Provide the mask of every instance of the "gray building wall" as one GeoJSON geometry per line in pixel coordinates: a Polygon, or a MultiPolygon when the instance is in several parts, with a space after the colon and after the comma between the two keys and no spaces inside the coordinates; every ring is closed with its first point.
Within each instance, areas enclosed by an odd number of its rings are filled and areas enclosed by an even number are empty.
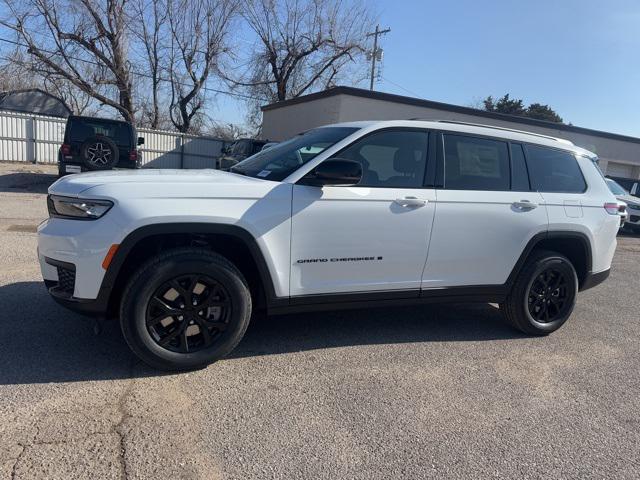
{"type": "Polygon", "coordinates": [[[559,128],[553,128],[488,117],[481,114],[473,115],[474,109],[461,109],[469,112],[448,111],[447,109],[405,103],[342,93],[328,96],[312,97],[306,102],[301,98],[295,103],[267,106],[263,111],[263,125],[262,136],[271,140],[283,140],[308,129],[333,123],[363,120],[386,120],[418,118],[428,120],[453,120],[498,126],[543,134],[570,140],[575,144],[594,152],[600,157],[603,170],[608,174],[633,178],[640,178],[640,139],[613,138],[605,133],[601,135],[570,131],[559,128]]]}
{"type": "Polygon", "coordinates": [[[338,95],[307,102],[287,105],[279,108],[263,111],[263,116],[261,136],[264,140],[281,141],[302,132],[315,127],[339,122],[341,100],[342,95],[338,95]]]}

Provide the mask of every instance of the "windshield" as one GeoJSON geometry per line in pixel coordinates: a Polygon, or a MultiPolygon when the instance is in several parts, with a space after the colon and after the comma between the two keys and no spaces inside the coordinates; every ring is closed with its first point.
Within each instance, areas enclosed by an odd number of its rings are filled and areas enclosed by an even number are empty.
{"type": "Polygon", "coordinates": [[[358,128],[344,127],[326,127],[309,131],[260,152],[248,158],[231,168],[232,172],[254,177],[277,181],[281,181],[293,172],[328,148],[355,132],[358,128]]]}
{"type": "Polygon", "coordinates": [[[611,192],[615,195],[628,195],[628,192],[621,186],[616,182],[610,179],[606,179],[607,184],[611,192]]]}

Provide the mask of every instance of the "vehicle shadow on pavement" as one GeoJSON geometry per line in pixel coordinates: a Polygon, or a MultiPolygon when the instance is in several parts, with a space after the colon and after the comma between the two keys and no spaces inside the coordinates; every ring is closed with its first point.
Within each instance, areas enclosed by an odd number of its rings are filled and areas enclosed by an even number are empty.
{"type": "Polygon", "coordinates": [[[242,342],[231,354],[229,358],[238,358],[348,346],[421,342],[448,342],[481,341],[524,338],[524,336],[506,323],[497,307],[489,304],[426,304],[428,305],[332,312],[322,312],[276,316],[252,321],[242,342]]]}
{"type": "MultiPolygon", "coordinates": [[[[56,304],[48,295],[42,282],[19,282],[0,287],[0,385],[121,379],[135,377],[159,376],[164,374],[141,364],[130,351],[123,338],[117,321],[104,321],[102,334],[94,335],[93,320],[73,313],[56,304]]],[[[451,342],[522,338],[520,334],[506,324],[497,308],[486,304],[472,305],[454,305],[448,304],[288,315],[265,318],[259,317],[252,322],[242,342],[230,356],[231,359],[348,346],[417,342],[451,342]]]]}
{"type": "MultiPolygon", "coordinates": [[[[105,322],[103,332],[96,336],[93,329],[93,320],[73,313],[56,304],[48,295],[42,282],[19,282],[0,287],[0,366],[0,384],[22,384],[130,378],[135,359],[122,337],[117,322],[105,322]]],[[[161,374],[145,368],[141,371],[136,367],[136,376],[161,374]]]]}
{"type": "Polygon", "coordinates": [[[31,193],[47,193],[48,187],[59,178],[55,175],[38,172],[12,172],[0,175],[0,192],[31,193]]]}

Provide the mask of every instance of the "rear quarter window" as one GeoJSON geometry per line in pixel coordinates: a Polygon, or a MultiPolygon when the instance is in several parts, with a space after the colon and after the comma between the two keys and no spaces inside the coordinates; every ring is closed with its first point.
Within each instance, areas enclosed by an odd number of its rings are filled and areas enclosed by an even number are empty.
{"type": "Polygon", "coordinates": [[[527,163],[532,189],[540,192],[575,193],[583,193],[587,186],[577,160],[574,155],[570,152],[532,145],[526,145],[527,159],[527,163]]]}

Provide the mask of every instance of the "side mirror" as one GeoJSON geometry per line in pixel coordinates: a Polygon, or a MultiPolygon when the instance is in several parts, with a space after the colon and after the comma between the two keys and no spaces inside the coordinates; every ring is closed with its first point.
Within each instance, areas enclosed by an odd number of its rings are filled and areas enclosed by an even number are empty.
{"type": "Polygon", "coordinates": [[[331,158],[321,163],[307,175],[301,179],[300,183],[304,185],[315,186],[320,187],[326,185],[351,186],[358,184],[362,177],[362,167],[360,163],[355,161],[337,158],[331,158]]]}
{"type": "Polygon", "coordinates": [[[144,137],[138,137],[137,140],[137,145],[144,145],[145,141],[144,137]]]}

